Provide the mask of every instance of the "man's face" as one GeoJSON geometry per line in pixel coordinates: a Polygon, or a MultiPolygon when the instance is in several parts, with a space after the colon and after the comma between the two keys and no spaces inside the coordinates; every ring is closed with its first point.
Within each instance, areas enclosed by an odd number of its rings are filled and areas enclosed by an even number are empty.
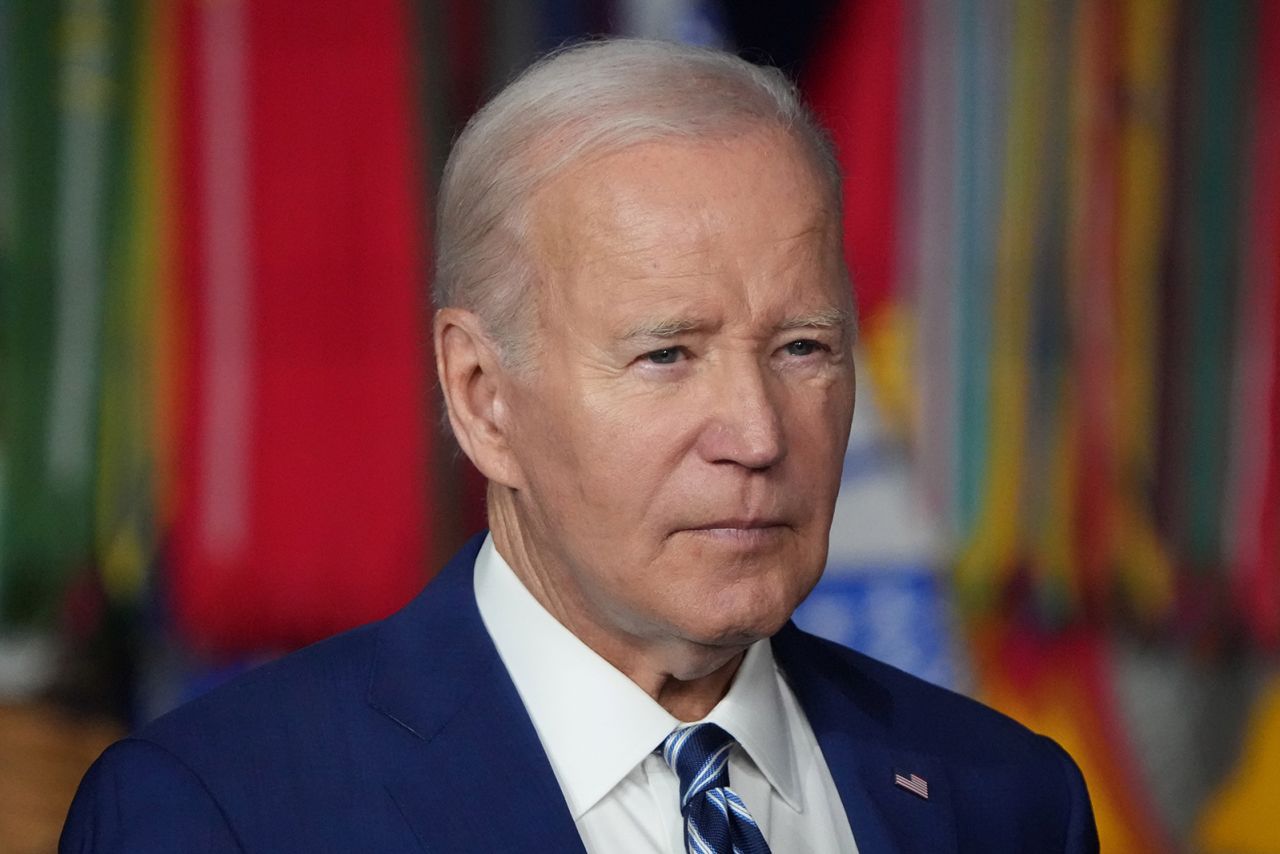
{"type": "Polygon", "coordinates": [[[648,644],[682,641],[711,646],[737,646],[775,633],[816,583],[825,564],[829,530],[854,403],[849,294],[842,261],[840,224],[813,169],[788,137],[761,132],[728,140],[648,143],[590,162],[559,176],[533,199],[534,245],[543,279],[539,293],[539,356],[528,377],[515,382],[510,398],[511,451],[522,477],[515,497],[524,546],[540,565],[577,632],[606,632],[615,642],[648,644]]]}

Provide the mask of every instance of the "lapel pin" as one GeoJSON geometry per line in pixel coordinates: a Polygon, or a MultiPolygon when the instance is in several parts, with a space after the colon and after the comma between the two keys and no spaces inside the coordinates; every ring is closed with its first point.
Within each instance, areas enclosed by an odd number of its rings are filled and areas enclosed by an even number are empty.
{"type": "Polygon", "coordinates": [[[916,774],[905,775],[895,772],[894,777],[894,784],[911,792],[921,798],[927,800],[929,797],[928,782],[916,774]]]}

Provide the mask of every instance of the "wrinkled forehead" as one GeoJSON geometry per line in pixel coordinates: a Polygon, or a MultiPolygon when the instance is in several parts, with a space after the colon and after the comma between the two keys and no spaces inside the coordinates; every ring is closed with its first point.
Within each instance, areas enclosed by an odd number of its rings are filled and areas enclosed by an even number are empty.
{"type": "Polygon", "coordinates": [[[851,318],[853,309],[845,270],[839,212],[829,200],[821,177],[787,136],[763,134],[711,140],[663,141],[618,151],[563,174],[537,195],[532,206],[530,245],[537,274],[536,301],[543,328],[562,325],[567,317],[627,325],[638,311],[646,316],[659,307],[690,322],[693,315],[748,318],[762,328],[794,312],[830,311],[851,318]]]}
{"type": "Polygon", "coordinates": [[[769,140],[777,156],[808,164],[827,201],[839,212],[841,208],[841,178],[820,138],[773,118],[750,114],[724,114],[693,129],[639,114],[633,116],[622,110],[608,111],[608,122],[601,116],[551,121],[505,135],[492,166],[495,172],[519,174],[524,177],[523,192],[508,201],[518,210],[550,185],[561,181],[565,176],[587,169],[597,162],[629,151],[657,146],[685,147],[705,152],[714,159],[715,149],[743,139],[769,140]]]}
{"type": "Polygon", "coordinates": [[[568,263],[587,264],[599,259],[625,263],[631,255],[640,267],[662,258],[675,262],[728,233],[743,232],[766,241],[785,241],[817,235],[838,240],[841,227],[841,206],[833,188],[800,140],[780,129],[765,127],[707,138],[660,138],[583,158],[544,182],[531,197],[527,211],[525,241],[543,279],[568,263]]]}

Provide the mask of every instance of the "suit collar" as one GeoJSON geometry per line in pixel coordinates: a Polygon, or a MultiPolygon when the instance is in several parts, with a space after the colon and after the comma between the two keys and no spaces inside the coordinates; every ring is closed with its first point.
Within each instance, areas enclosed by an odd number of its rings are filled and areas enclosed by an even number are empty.
{"type": "Polygon", "coordinates": [[[861,657],[804,633],[790,623],[773,638],[774,653],[810,723],[839,792],[861,854],[901,851],[955,852],[956,835],[950,789],[944,766],[938,757],[910,749],[895,732],[895,694],[857,665],[861,657]],[[918,775],[928,781],[927,800],[894,783],[895,773],[918,775]]]}
{"type": "Polygon", "coordinates": [[[445,567],[423,593],[380,627],[368,694],[368,704],[414,736],[416,747],[406,750],[401,764],[386,784],[389,792],[426,851],[483,850],[583,851],[581,840],[537,735],[481,621],[472,590],[472,564],[484,536],[477,536],[445,567]],[[501,806],[495,808],[496,795],[501,795],[501,806]]]}
{"type": "Polygon", "coordinates": [[[430,741],[457,711],[461,701],[491,678],[489,669],[500,663],[483,627],[471,592],[471,568],[483,537],[473,537],[418,596],[379,626],[367,698],[370,705],[421,739],[430,741]]]}

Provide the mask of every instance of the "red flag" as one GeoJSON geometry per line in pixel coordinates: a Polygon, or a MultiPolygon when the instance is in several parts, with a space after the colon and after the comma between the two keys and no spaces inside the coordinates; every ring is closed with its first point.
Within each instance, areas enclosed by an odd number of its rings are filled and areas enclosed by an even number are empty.
{"type": "Polygon", "coordinates": [[[896,235],[901,143],[900,99],[905,16],[900,0],[841,3],[832,15],[825,38],[806,70],[804,78],[807,99],[833,136],[844,175],[846,253],[864,321],[873,326],[878,313],[891,301],[896,277],[896,235]]]}
{"type": "Polygon", "coordinates": [[[1253,136],[1251,142],[1250,195],[1241,299],[1237,393],[1232,447],[1235,592],[1249,627],[1259,642],[1273,648],[1280,647],[1280,167],[1274,155],[1280,143],[1280,6],[1265,3],[1259,9],[1253,136]]]}
{"type": "Polygon", "coordinates": [[[409,48],[413,27],[403,4],[394,0],[339,0],[318,4],[297,0],[187,0],[181,16],[179,131],[179,284],[181,323],[174,532],[169,567],[173,602],[180,626],[197,647],[226,653],[293,647],[392,611],[422,585],[426,539],[426,398],[425,234],[409,48]]]}

